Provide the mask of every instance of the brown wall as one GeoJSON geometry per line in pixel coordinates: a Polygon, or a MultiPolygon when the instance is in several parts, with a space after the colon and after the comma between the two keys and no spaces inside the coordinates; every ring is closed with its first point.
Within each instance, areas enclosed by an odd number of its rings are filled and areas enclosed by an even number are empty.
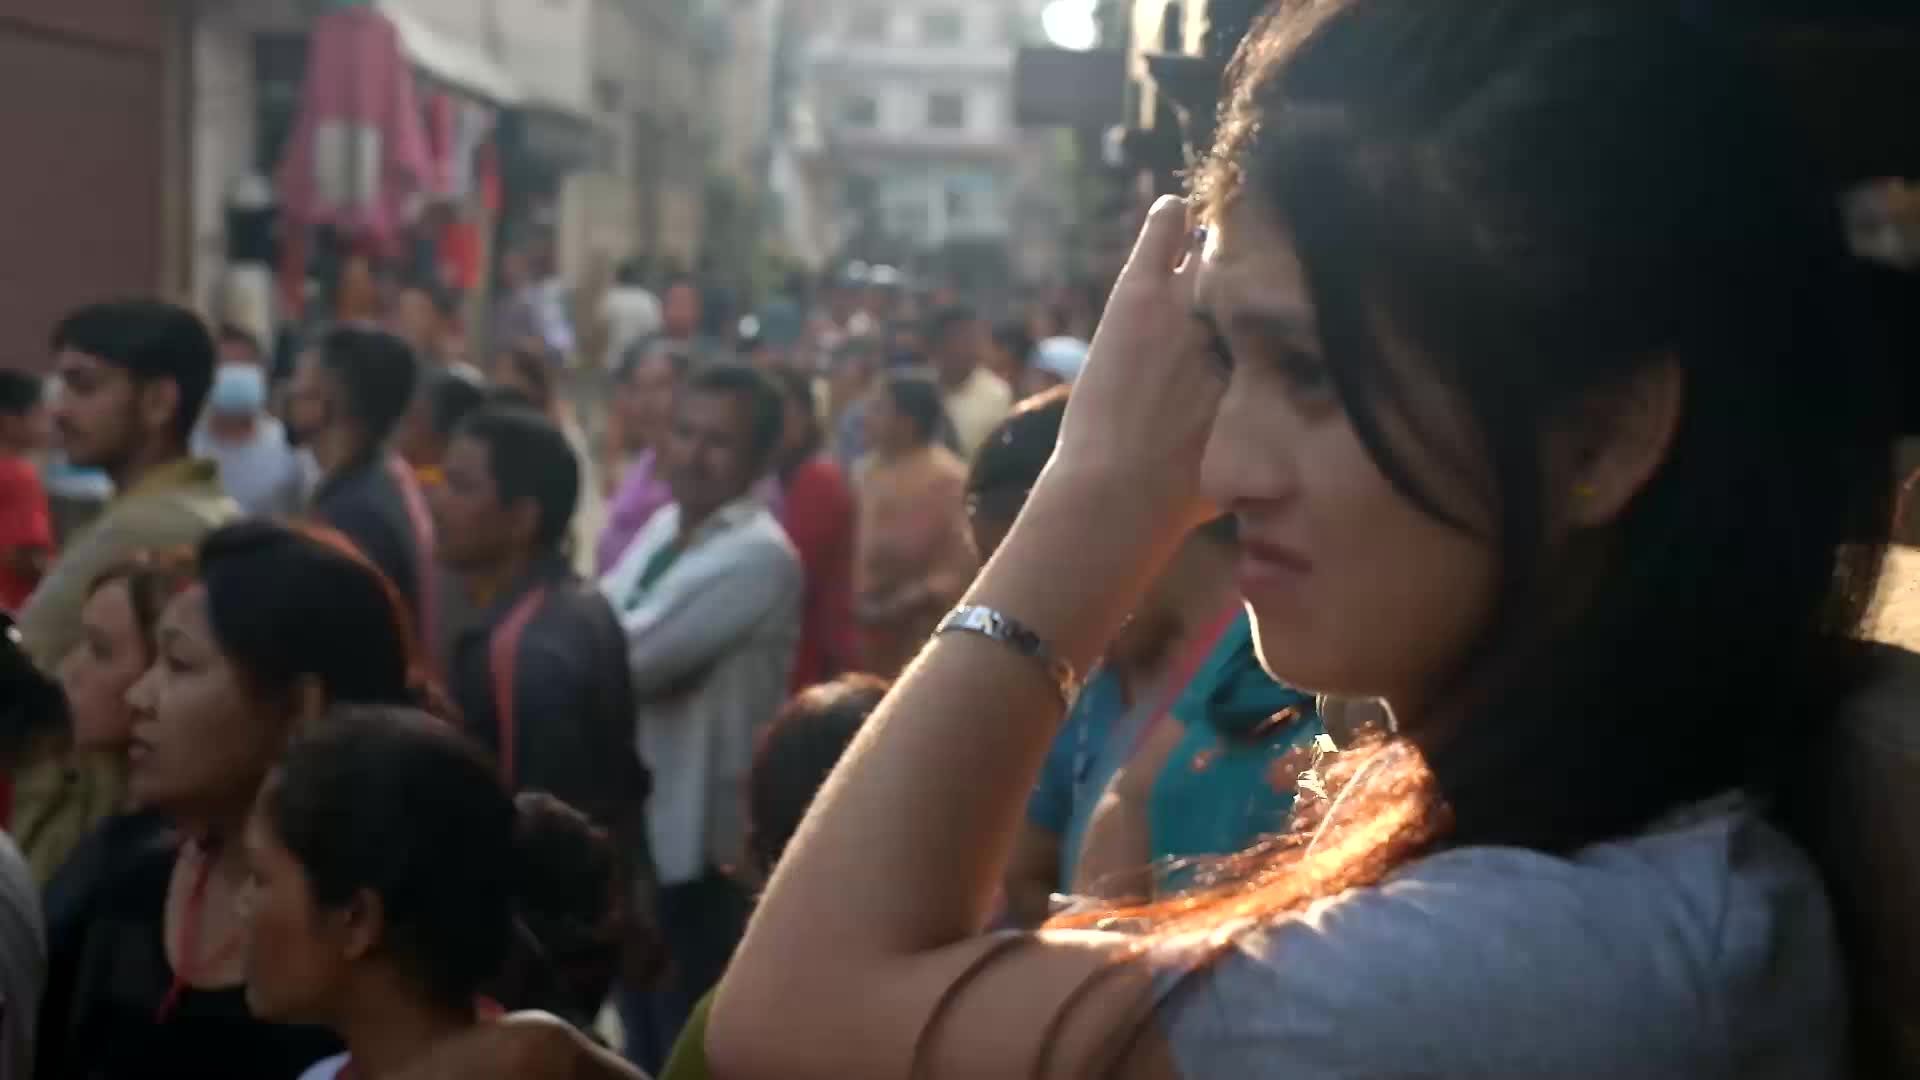
{"type": "Polygon", "coordinates": [[[89,299],[160,291],[169,278],[166,262],[179,189],[177,172],[183,148],[168,145],[182,136],[174,108],[179,84],[176,4],[158,0],[0,0],[0,154],[0,366],[45,367],[47,332],[62,312],[89,299]]]}

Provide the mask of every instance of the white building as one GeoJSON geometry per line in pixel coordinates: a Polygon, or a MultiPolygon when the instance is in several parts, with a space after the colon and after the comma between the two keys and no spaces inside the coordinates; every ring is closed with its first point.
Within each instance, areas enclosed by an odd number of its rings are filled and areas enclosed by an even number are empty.
{"type": "Polygon", "coordinates": [[[844,0],[825,6],[808,59],[812,95],[822,113],[828,144],[841,178],[840,208],[850,235],[913,251],[933,251],[959,240],[1004,240],[1011,232],[1013,162],[1020,140],[1011,118],[1012,71],[1020,5],[1017,0],[844,0]]]}

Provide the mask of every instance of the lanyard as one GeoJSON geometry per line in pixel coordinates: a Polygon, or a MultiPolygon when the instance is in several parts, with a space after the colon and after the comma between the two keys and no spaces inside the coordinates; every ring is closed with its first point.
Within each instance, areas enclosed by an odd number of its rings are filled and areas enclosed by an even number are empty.
{"type": "MultiPolygon", "coordinates": [[[[1152,712],[1136,734],[1125,760],[1131,760],[1172,709],[1182,693],[1197,674],[1241,610],[1237,602],[1225,610],[1208,626],[1206,631],[1192,639],[1155,688],[1156,695],[1152,712]]],[[[1091,724],[1082,722],[1077,725],[1077,740],[1073,769],[1076,787],[1087,778],[1096,752],[1091,724]]]]}
{"type": "Polygon", "coordinates": [[[489,665],[491,670],[497,722],[498,756],[503,780],[510,790],[515,789],[516,767],[517,721],[514,706],[516,656],[520,639],[548,594],[546,588],[536,588],[523,598],[494,632],[489,641],[489,665]]]}
{"type": "MultiPolygon", "coordinates": [[[[214,851],[202,851],[202,862],[187,900],[178,942],[178,960],[170,987],[155,1013],[154,1024],[164,1024],[173,1016],[201,965],[195,963],[195,955],[199,948],[206,897],[214,865],[214,851]]],[[[239,934],[235,933],[207,957],[208,968],[240,942],[239,934]]]]}
{"type": "Polygon", "coordinates": [[[1236,601],[1217,616],[1206,632],[1191,643],[1173,672],[1174,678],[1166,685],[1160,706],[1137,734],[1129,753],[1129,759],[1137,754],[1172,711],[1180,696],[1199,671],[1241,612],[1242,604],[1236,601]]]}
{"type": "Polygon", "coordinates": [[[438,628],[437,598],[433,580],[434,560],[434,531],[431,510],[412,470],[398,456],[389,456],[386,468],[402,499],[414,548],[415,595],[418,640],[424,644],[424,655],[437,656],[438,628]]]}

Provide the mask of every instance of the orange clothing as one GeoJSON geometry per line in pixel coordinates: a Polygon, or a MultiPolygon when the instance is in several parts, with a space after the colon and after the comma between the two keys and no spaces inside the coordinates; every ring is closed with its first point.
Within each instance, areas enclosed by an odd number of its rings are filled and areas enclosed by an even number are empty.
{"type": "Polygon", "coordinates": [[[889,459],[874,458],[858,481],[858,531],[855,586],[866,668],[880,676],[893,676],[915,656],[942,617],[969,585],[979,566],[966,523],[964,499],[966,469],[957,455],[935,445],[889,459]]]}

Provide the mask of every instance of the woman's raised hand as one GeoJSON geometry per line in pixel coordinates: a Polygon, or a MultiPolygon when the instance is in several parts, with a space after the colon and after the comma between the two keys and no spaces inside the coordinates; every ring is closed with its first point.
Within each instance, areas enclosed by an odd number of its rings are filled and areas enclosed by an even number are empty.
{"type": "Polygon", "coordinates": [[[1206,358],[1207,335],[1193,315],[1193,290],[1200,257],[1184,200],[1168,195],[1156,202],[1111,295],[1082,374],[1074,385],[1050,477],[1055,481],[1111,485],[1114,497],[1162,503],[1168,520],[1195,526],[1212,514],[1197,492],[1200,463],[1225,382],[1206,358]]]}

